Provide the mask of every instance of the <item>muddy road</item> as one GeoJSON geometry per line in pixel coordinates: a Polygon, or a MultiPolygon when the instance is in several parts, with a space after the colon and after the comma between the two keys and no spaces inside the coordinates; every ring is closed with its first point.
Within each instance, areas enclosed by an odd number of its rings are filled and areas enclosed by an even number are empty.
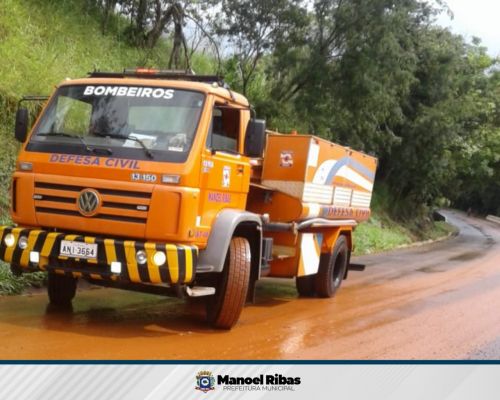
{"type": "Polygon", "coordinates": [[[448,220],[460,228],[460,234],[453,239],[427,246],[359,258],[355,261],[368,264],[365,272],[352,272],[335,299],[298,299],[293,282],[270,280],[261,282],[258,288],[257,303],[246,307],[237,326],[230,332],[212,330],[205,325],[200,307],[177,300],[108,289],[80,290],[74,302],[73,312],[63,313],[50,310],[45,294],[0,298],[0,358],[5,359],[470,359],[500,359],[500,225],[447,211],[448,220]]]}

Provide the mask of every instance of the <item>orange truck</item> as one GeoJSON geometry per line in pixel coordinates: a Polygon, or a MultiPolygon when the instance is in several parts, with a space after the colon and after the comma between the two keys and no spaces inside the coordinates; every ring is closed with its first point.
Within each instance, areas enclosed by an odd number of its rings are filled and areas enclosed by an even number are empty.
{"type": "MultiPolygon", "coordinates": [[[[29,109],[20,106],[16,115],[15,136],[22,143],[11,185],[11,215],[15,226],[0,226],[0,258],[8,263],[15,274],[39,270],[48,272],[48,297],[53,306],[68,306],[75,297],[78,278],[107,287],[182,297],[204,297],[208,321],[216,328],[229,329],[237,322],[245,302],[253,300],[256,281],[263,277],[295,278],[298,292],[303,296],[333,297],[350,270],[362,270],[363,266],[350,264],[353,242],[352,233],[358,223],[369,218],[371,198],[377,162],[375,158],[311,135],[277,133],[266,130],[265,121],[256,119],[247,98],[230,90],[218,77],[137,68],[118,73],[94,71],[87,78],[63,81],[48,100],[31,128],[29,109]]],[[[36,97],[27,97],[22,100],[41,100],[36,97]]]]}

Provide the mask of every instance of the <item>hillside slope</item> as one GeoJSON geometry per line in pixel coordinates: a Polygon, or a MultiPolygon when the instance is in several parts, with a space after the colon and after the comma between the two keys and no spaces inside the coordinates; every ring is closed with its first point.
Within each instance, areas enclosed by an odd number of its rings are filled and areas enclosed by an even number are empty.
{"type": "MultiPolygon", "coordinates": [[[[127,22],[123,19],[114,20],[105,36],[101,34],[99,18],[95,11],[89,9],[86,0],[2,0],[0,10],[0,137],[2,144],[0,151],[0,216],[7,206],[6,191],[18,146],[13,139],[13,128],[14,114],[20,97],[27,94],[48,95],[55,85],[67,77],[75,78],[84,76],[95,68],[102,70],[118,71],[137,66],[152,66],[160,68],[166,68],[169,53],[167,44],[163,41],[153,50],[144,50],[131,47],[119,33],[118,25],[127,22]]],[[[195,71],[204,72],[213,69],[209,58],[197,55],[192,61],[195,71]]]]}

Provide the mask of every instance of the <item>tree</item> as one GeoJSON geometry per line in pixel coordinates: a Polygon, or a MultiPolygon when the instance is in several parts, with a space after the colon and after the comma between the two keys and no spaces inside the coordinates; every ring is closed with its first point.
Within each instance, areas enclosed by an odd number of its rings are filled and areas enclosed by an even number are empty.
{"type": "Polygon", "coordinates": [[[307,13],[302,0],[221,0],[220,9],[213,21],[214,29],[217,34],[227,41],[230,56],[229,59],[234,59],[239,73],[239,79],[237,83],[243,94],[247,93],[248,86],[260,62],[264,55],[272,53],[279,43],[289,41],[295,31],[305,25],[307,13]]]}
{"type": "Polygon", "coordinates": [[[101,29],[103,34],[106,34],[110,18],[113,14],[119,0],[103,0],[102,6],[103,12],[102,20],[101,25],[101,29]]]}
{"type": "MultiPolygon", "coordinates": [[[[313,133],[376,155],[380,161],[377,175],[391,190],[395,205],[392,209],[404,217],[420,214],[443,197],[468,208],[471,202],[483,211],[498,209],[500,189],[500,72],[495,72],[499,61],[490,59],[478,41],[468,45],[463,38],[433,24],[436,16],[447,9],[440,0],[316,0],[312,3],[300,0],[211,0],[203,2],[184,0],[118,0],[119,7],[131,20],[129,32],[132,41],[141,47],[153,47],[163,34],[170,34],[172,45],[168,60],[169,67],[190,67],[193,50],[204,41],[196,36],[190,48],[185,33],[186,25],[194,26],[215,48],[218,60],[222,58],[226,80],[249,97],[260,115],[266,117],[270,126],[285,131],[295,128],[306,133],[313,133]],[[226,48],[220,56],[217,44],[226,48]]],[[[113,0],[102,0],[101,4],[114,9],[113,0]]]]}
{"type": "Polygon", "coordinates": [[[110,16],[118,3],[121,13],[127,16],[130,20],[130,24],[126,30],[126,35],[131,43],[139,47],[146,48],[154,48],[162,35],[168,32],[168,28],[173,24],[173,45],[170,54],[168,64],[169,68],[181,68],[182,64],[185,69],[190,69],[190,56],[184,31],[186,15],[192,3],[190,0],[184,2],[172,0],[103,0],[101,5],[103,12],[103,20],[102,24],[104,33],[110,16]],[[184,64],[181,59],[182,52],[184,56],[184,64]]]}
{"type": "Polygon", "coordinates": [[[469,50],[469,58],[475,73],[472,83],[473,87],[468,97],[464,99],[462,118],[466,133],[459,144],[459,151],[455,151],[455,162],[457,166],[457,176],[453,183],[453,190],[448,190],[454,205],[465,209],[472,208],[477,212],[490,213],[500,215],[500,74],[498,70],[499,60],[490,58],[482,47],[477,46],[469,50]]]}

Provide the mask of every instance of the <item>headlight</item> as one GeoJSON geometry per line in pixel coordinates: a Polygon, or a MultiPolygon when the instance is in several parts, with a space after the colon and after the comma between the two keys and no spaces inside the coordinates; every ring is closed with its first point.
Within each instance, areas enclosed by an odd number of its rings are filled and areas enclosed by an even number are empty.
{"type": "Polygon", "coordinates": [[[18,244],[19,248],[23,250],[27,248],[28,246],[28,238],[24,236],[21,236],[18,241],[18,244]]]}
{"type": "Polygon", "coordinates": [[[7,247],[11,247],[14,246],[15,242],[15,236],[11,233],[10,233],[6,235],[4,239],[4,242],[7,247]]]}
{"type": "Polygon", "coordinates": [[[141,250],[136,253],[136,260],[138,264],[146,264],[147,262],[147,256],[145,252],[146,251],[141,250]]]}
{"type": "Polygon", "coordinates": [[[165,253],[161,251],[157,251],[154,255],[153,257],[153,261],[156,266],[160,266],[166,263],[166,255],[165,253]]]}

